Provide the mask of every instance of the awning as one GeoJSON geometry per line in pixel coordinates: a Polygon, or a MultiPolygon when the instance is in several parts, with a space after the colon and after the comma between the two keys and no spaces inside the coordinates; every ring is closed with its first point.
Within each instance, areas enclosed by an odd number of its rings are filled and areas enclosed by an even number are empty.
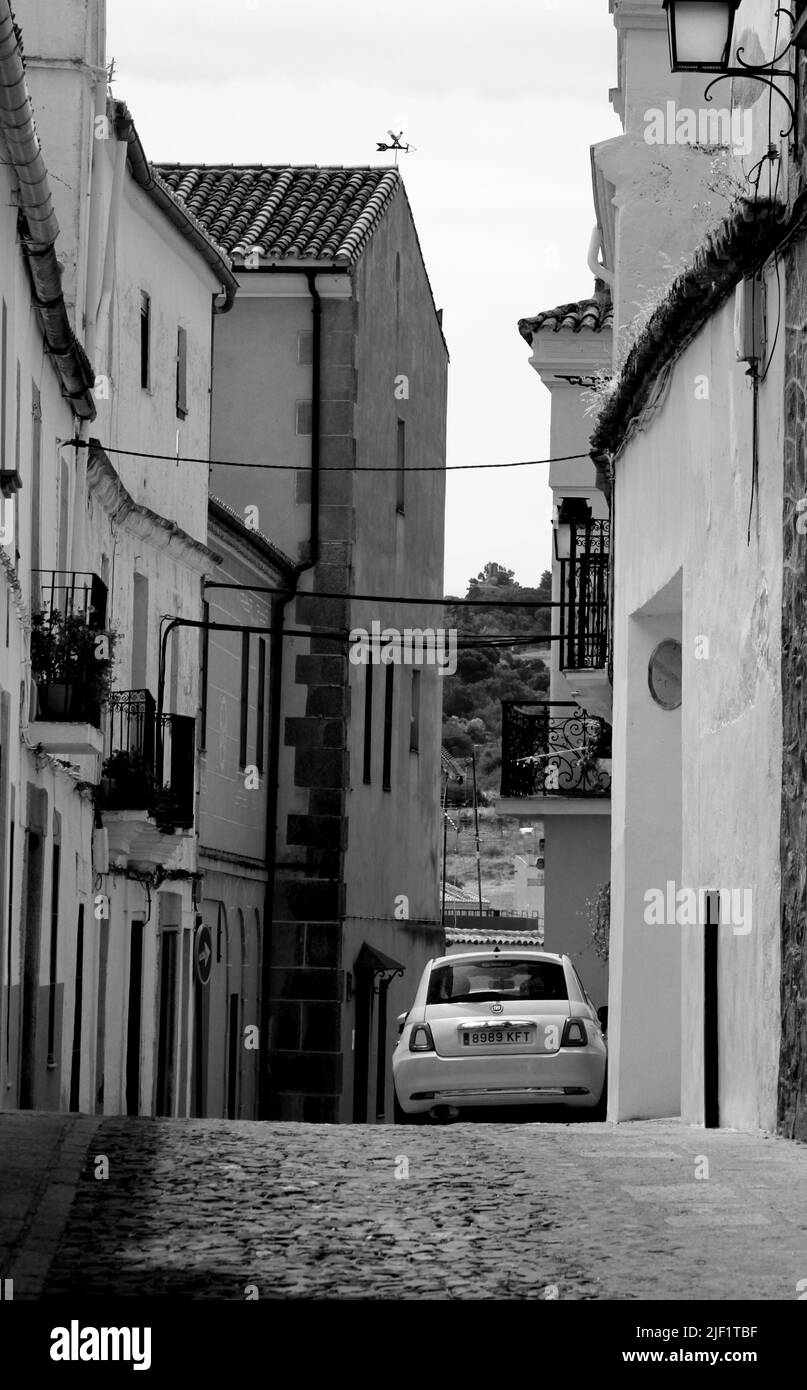
{"type": "Polygon", "coordinates": [[[385,973],[389,971],[404,972],[405,968],[402,964],[375,948],[371,947],[365,942],[362,946],[354,963],[354,971],[365,970],[375,974],[385,973]]]}

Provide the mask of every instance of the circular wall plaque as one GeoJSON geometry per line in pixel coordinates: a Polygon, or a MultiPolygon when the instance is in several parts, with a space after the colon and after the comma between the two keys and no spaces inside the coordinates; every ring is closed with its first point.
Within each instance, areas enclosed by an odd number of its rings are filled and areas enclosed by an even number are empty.
{"type": "Polygon", "coordinates": [[[659,644],[651,655],[648,666],[648,681],[650,692],[654,700],[664,709],[673,710],[679,707],[682,701],[682,649],[680,641],[667,639],[659,644]]]}

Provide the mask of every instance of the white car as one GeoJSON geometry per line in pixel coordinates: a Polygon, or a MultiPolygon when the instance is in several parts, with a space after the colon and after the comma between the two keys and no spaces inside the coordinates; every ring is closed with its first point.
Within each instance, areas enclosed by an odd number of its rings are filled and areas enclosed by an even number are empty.
{"type": "Polygon", "coordinates": [[[432,960],[426,966],[411,1010],[399,1020],[401,1034],[393,1056],[396,1123],[455,1118],[464,1107],[555,1105],[592,1110],[599,1119],[605,1100],[607,1048],[600,1019],[568,956],[530,950],[453,955],[432,960]]]}

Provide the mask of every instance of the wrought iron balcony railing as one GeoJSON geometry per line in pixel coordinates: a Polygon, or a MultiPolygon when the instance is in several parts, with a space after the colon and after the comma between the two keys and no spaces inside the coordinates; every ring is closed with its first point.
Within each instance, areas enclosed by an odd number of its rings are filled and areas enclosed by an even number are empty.
{"type": "Polygon", "coordinates": [[[103,768],[101,801],[107,810],[147,810],[162,825],[186,828],[192,826],[194,817],[195,753],[195,718],[167,713],[158,718],[154,698],[148,690],[113,692],[108,702],[106,756],[103,768]]]}
{"type": "Polygon", "coordinates": [[[561,561],[560,664],[562,670],[598,669],[607,667],[609,638],[609,575],[610,523],[606,519],[571,523],[570,530],[569,558],[561,561]]]}
{"type": "Polygon", "coordinates": [[[98,575],[92,573],[37,569],[32,571],[32,610],[46,614],[50,618],[57,613],[63,618],[79,616],[92,630],[103,630],[106,622],[107,598],[107,587],[98,575]]]}
{"type": "Polygon", "coordinates": [[[509,798],[545,796],[565,797],[606,797],[610,795],[611,778],[608,763],[611,756],[611,728],[603,719],[588,715],[582,708],[572,703],[508,700],[502,702],[502,761],[501,796],[509,798]]]}
{"type": "Polygon", "coordinates": [[[107,589],[99,577],[91,573],[36,569],[32,573],[31,669],[36,688],[36,720],[60,723],[88,723],[99,729],[102,704],[108,693],[112,660],[110,638],[105,649],[99,639],[106,623],[107,589]]]}

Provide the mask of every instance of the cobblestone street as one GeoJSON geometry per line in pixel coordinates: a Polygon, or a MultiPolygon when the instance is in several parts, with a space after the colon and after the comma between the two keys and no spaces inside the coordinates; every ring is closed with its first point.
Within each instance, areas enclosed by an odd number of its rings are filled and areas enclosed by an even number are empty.
{"type": "Polygon", "coordinates": [[[807,1150],[784,1140],[691,1129],[666,1121],[610,1127],[586,1124],[484,1123],[422,1128],[267,1125],[242,1122],[88,1118],[17,1113],[0,1116],[0,1277],[14,1278],[14,1299],[63,1294],[194,1297],[233,1300],[274,1298],[662,1300],[794,1300],[807,1276],[807,1150]]]}

